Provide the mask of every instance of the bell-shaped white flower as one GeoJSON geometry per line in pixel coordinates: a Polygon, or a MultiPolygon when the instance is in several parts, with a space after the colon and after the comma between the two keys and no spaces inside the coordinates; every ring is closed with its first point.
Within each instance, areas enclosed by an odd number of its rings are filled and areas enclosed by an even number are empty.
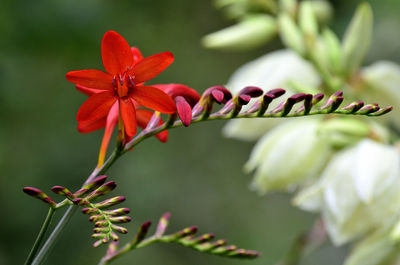
{"type": "Polygon", "coordinates": [[[319,126],[321,121],[319,118],[299,118],[281,124],[273,129],[259,140],[252,151],[249,161],[245,164],[245,170],[250,171],[255,170],[255,176],[252,185],[253,188],[262,193],[272,190],[290,190],[312,179],[318,175],[329,157],[331,150],[329,143],[317,135],[319,126]]]}
{"type": "MultiPolygon", "coordinates": [[[[400,106],[400,65],[393,62],[385,61],[381,61],[375,63],[370,66],[366,67],[362,70],[361,75],[365,83],[367,89],[365,94],[368,98],[380,103],[383,106],[387,105],[400,106]]],[[[400,108],[395,107],[392,112],[382,118],[387,118],[392,120],[400,130],[400,108]]]]}
{"type": "Polygon", "coordinates": [[[339,245],[359,237],[372,230],[379,227],[389,218],[400,210],[400,153],[395,147],[382,144],[367,139],[358,143],[355,147],[349,148],[336,154],[324,171],[318,183],[304,190],[295,198],[294,203],[301,208],[312,210],[320,210],[330,236],[335,245],[339,245]]]}
{"type": "Polygon", "coordinates": [[[390,234],[391,225],[384,225],[379,229],[368,235],[364,238],[354,247],[349,255],[346,259],[344,265],[372,265],[395,264],[399,264],[393,262],[396,257],[395,255],[396,247],[396,242],[391,239],[390,234]]]}
{"type": "MultiPolygon", "coordinates": [[[[294,52],[289,50],[279,50],[281,51],[272,52],[246,64],[239,68],[231,77],[227,85],[231,92],[235,93],[247,86],[257,86],[266,91],[277,88],[282,88],[290,91],[290,81],[300,83],[305,86],[317,87],[320,82],[319,76],[311,64],[300,57],[294,52]]],[[[256,140],[266,133],[269,129],[282,121],[270,119],[260,119],[241,119],[229,121],[223,131],[224,135],[245,140],[256,140]]],[[[294,93],[288,91],[285,95],[281,97],[282,100],[294,93]]],[[[270,109],[274,108],[280,100],[276,100],[271,104],[270,109]]]]}

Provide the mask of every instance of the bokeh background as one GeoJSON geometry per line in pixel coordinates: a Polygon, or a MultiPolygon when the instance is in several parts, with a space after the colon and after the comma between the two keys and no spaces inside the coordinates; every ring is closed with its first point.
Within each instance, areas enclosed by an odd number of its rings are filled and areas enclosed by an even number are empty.
{"type": "MultiPolygon", "coordinates": [[[[71,70],[94,68],[101,69],[100,42],[103,34],[108,30],[118,31],[131,44],[139,47],[145,56],[164,51],[171,51],[175,56],[175,63],[153,81],[156,83],[184,83],[201,92],[211,85],[224,84],[235,69],[244,63],[281,46],[279,40],[253,52],[233,53],[204,50],[200,44],[201,36],[230,25],[208,0],[57,0],[1,0],[0,5],[0,197],[1,204],[0,223],[0,265],[23,264],[47,211],[46,205],[22,194],[22,186],[36,186],[49,193],[52,185],[62,185],[76,190],[95,166],[102,132],[79,134],[76,129],[75,114],[86,97],[76,91],[73,85],[65,80],[65,73],[71,70]]],[[[263,265],[274,264],[287,250],[294,238],[311,226],[315,217],[291,207],[289,197],[280,193],[261,197],[248,189],[250,177],[242,172],[242,166],[247,159],[253,144],[223,138],[220,133],[224,123],[217,121],[171,130],[168,143],[162,144],[154,139],[148,140],[123,157],[113,166],[108,175],[120,185],[114,194],[126,195],[128,199],[124,206],[131,207],[133,220],[128,226],[131,232],[121,240],[130,240],[141,223],[147,220],[157,221],[160,215],[167,211],[172,213],[170,231],[197,224],[202,232],[213,232],[218,237],[245,248],[260,250],[263,254],[259,259],[250,261],[233,260],[202,254],[179,246],[159,244],[130,253],[112,264],[174,264],[263,265]]],[[[90,237],[92,226],[84,215],[77,213],[62,234],[46,264],[97,264],[106,247],[91,248],[93,241],[90,237]]],[[[400,62],[400,2],[396,0],[370,0],[375,16],[375,31],[373,43],[367,61],[386,59],[400,62]]],[[[321,249],[304,259],[303,264],[341,264],[347,248],[336,249],[326,243],[321,249]]],[[[337,0],[332,2],[336,10],[332,26],[336,32],[342,33],[359,0],[337,0]]]]}

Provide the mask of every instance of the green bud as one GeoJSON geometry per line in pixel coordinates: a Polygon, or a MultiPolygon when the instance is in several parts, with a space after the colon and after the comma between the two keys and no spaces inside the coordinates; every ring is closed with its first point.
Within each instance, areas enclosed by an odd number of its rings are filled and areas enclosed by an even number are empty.
{"type": "Polygon", "coordinates": [[[339,39],[337,37],[334,32],[327,28],[328,29],[323,30],[322,35],[322,39],[325,46],[328,58],[328,64],[331,71],[337,74],[341,74],[342,72],[342,48],[341,48],[339,39]]]}
{"type": "Polygon", "coordinates": [[[280,0],[279,3],[279,5],[282,11],[286,12],[288,14],[292,17],[294,17],[296,13],[297,5],[297,0],[280,0]]]}
{"type": "Polygon", "coordinates": [[[367,123],[355,118],[341,118],[335,118],[324,121],[321,125],[318,132],[322,135],[326,137],[332,146],[336,148],[342,148],[352,144],[355,144],[363,138],[368,136],[371,132],[370,126],[367,123]]]}
{"type": "Polygon", "coordinates": [[[303,37],[300,30],[297,26],[294,20],[289,15],[285,14],[281,14],[278,18],[278,22],[280,30],[281,38],[285,45],[294,50],[301,55],[305,55],[305,45],[303,39],[303,37]]]}
{"type": "Polygon", "coordinates": [[[317,0],[313,1],[305,1],[302,3],[309,2],[312,8],[318,22],[322,23],[326,23],[327,22],[331,19],[333,11],[331,4],[327,1],[323,0],[317,0]]]}
{"type": "Polygon", "coordinates": [[[270,41],[277,33],[277,27],[275,19],[268,15],[258,15],[246,16],[241,22],[229,27],[205,36],[202,40],[202,44],[207,48],[212,49],[235,50],[246,50],[258,47],[270,41]]]}
{"type": "Polygon", "coordinates": [[[371,41],[372,36],[373,18],[372,9],[368,3],[362,3],[357,9],[355,15],[354,15],[350,24],[345,33],[342,44],[344,57],[343,59],[344,69],[346,69],[347,73],[350,74],[358,70],[369,48],[371,41]]]}
{"type": "Polygon", "coordinates": [[[304,37],[308,38],[312,38],[314,39],[317,37],[318,33],[318,24],[311,2],[305,1],[306,2],[301,2],[299,12],[299,24],[302,31],[306,36],[304,37]]]}

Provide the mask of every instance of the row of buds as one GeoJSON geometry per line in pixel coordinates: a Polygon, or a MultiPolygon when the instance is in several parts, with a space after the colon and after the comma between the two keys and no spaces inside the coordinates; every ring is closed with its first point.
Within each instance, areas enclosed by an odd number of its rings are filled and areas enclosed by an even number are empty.
{"type": "MultiPolygon", "coordinates": [[[[235,258],[245,258],[250,259],[258,257],[260,253],[256,251],[241,249],[233,245],[227,245],[227,240],[221,240],[211,241],[215,238],[214,234],[207,233],[199,236],[195,236],[198,231],[198,227],[194,226],[188,227],[172,234],[164,235],[169,223],[170,214],[166,213],[159,220],[155,233],[151,236],[147,238],[146,237],[150,227],[151,223],[149,220],[140,226],[136,236],[133,241],[127,244],[123,249],[134,249],[143,247],[155,242],[176,243],[186,247],[189,247],[195,250],[206,253],[235,258]]],[[[105,258],[106,259],[111,259],[119,251],[115,244],[110,244],[109,249],[105,258]]]]}
{"type": "MultiPolygon", "coordinates": [[[[106,182],[107,176],[100,176],[77,191],[73,193],[67,188],[62,186],[54,186],[51,190],[55,193],[63,196],[73,203],[78,206],[83,206],[82,213],[90,215],[89,221],[94,223],[94,233],[92,237],[98,240],[94,244],[95,247],[110,241],[118,241],[119,237],[116,233],[126,234],[129,230],[117,224],[129,222],[132,219],[126,215],[130,212],[129,208],[122,208],[107,210],[102,210],[114,206],[124,201],[126,197],[120,196],[113,197],[97,203],[92,202],[108,194],[116,188],[116,183],[113,181],[106,182]]],[[[24,192],[49,204],[51,207],[56,208],[57,204],[47,195],[38,189],[30,187],[24,188],[24,192]]]]}
{"type": "MultiPolygon", "coordinates": [[[[170,115],[167,124],[162,123],[160,113],[156,112],[142,132],[142,136],[155,131],[159,131],[156,137],[160,138],[161,134],[167,133],[166,129],[181,122],[185,126],[189,126],[191,122],[195,122],[210,119],[254,118],[259,117],[271,118],[272,117],[297,117],[309,115],[324,114],[332,113],[350,115],[380,116],[392,111],[392,105],[381,109],[378,104],[365,104],[361,101],[354,101],[341,108],[339,108],[344,100],[342,91],[338,91],[331,95],[325,102],[321,102],[325,95],[321,93],[313,95],[312,94],[300,93],[292,95],[278,104],[275,108],[269,109],[272,102],[287,92],[283,89],[277,88],[264,93],[261,88],[253,86],[248,86],[239,91],[236,95],[232,95],[229,90],[222,86],[214,86],[205,90],[205,91],[199,99],[193,97],[187,97],[184,102],[182,97],[178,114],[181,120],[174,122],[178,115],[174,114],[170,115]],[[213,112],[214,103],[222,105],[217,111],[213,112]],[[243,109],[244,104],[249,106],[243,109]]],[[[134,140],[130,140],[124,148],[128,150],[134,146],[134,140]]],[[[177,100],[177,96],[173,99],[177,100]]]]}
{"type": "Polygon", "coordinates": [[[344,99],[342,91],[336,92],[321,104],[321,100],[324,98],[324,94],[317,94],[315,95],[303,93],[294,94],[283,101],[274,108],[269,110],[270,103],[287,92],[283,89],[274,89],[264,93],[262,89],[254,86],[249,86],[244,88],[240,91],[236,95],[232,96],[229,91],[220,86],[212,87],[206,90],[193,110],[192,114],[194,119],[221,118],[250,117],[272,117],[299,116],[332,113],[361,115],[376,116],[382,115],[392,110],[392,105],[381,109],[378,104],[370,104],[364,105],[363,101],[355,101],[339,109],[344,99]],[[218,111],[211,114],[214,102],[225,105],[218,111]],[[252,98],[260,98],[253,102],[246,110],[242,111],[242,107],[250,103],[252,98]],[[295,109],[295,105],[300,105],[296,108],[295,109]]]}

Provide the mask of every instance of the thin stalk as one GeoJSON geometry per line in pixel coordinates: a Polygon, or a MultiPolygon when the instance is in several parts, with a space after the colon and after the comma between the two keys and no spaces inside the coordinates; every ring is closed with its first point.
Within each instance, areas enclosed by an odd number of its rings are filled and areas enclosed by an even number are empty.
{"type": "Polygon", "coordinates": [[[37,252],[45,234],[50,224],[55,212],[55,209],[51,207],[50,207],[45,220],[43,224],[32,248],[24,264],[27,265],[31,264],[37,252]]]}
{"type": "MultiPolygon", "coordinates": [[[[34,255],[37,251],[37,248],[32,255],[33,256],[29,255],[30,261],[24,264],[28,265],[38,265],[42,263],[46,257],[49,251],[55,243],[57,238],[65,226],[69,221],[75,212],[77,207],[74,207],[74,205],[70,205],[56,226],[35,258],[31,264],[34,255]]],[[[83,186],[89,183],[96,177],[101,174],[104,174],[118,158],[122,153],[117,150],[115,150],[100,169],[96,168],[87,179],[82,186],[83,186]]],[[[38,246],[35,247],[38,248],[38,246]]]]}
{"type": "Polygon", "coordinates": [[[57,238],[60,233],[72,216],[76,210],[76,208],[72,205],[68,207],[68,208],[64,215],[54,229],[48,238],[38,254],[35,258],[31,264],[33,265],[37,265],[41,264],[47,256],[48,252],[53,246],[57,238]]]}

